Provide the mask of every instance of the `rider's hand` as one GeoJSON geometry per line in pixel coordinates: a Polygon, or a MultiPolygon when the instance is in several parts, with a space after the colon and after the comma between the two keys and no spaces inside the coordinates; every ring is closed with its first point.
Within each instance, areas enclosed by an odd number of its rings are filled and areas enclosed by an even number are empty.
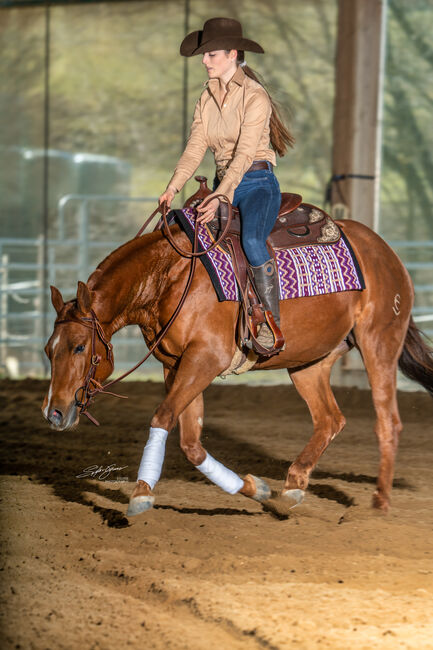
{"type": "Polygon", "coordinates": [[[165,201],[167,205],[167,208],[169,208],[174,197],[176,193],[176,191],[172,186],[168,186],[164,193],[159,197],[159,205],[160,205],[165,201]]]}
{"type": "Polygon", "coordinates": [[[219,207],[219,198],[214,198],[208,203],[203,207],[200,204],[197,208],[198,215],[196,221],[203,224],[207,223],[213,219],[219,207]]]}

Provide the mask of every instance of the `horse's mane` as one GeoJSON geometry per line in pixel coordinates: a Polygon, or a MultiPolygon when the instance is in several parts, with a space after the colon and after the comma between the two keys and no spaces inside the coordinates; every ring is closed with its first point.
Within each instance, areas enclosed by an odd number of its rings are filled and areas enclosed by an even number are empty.
{"type": "Polygon", "coordinates": [[[141,236],[128,241],[119,246],[119,247],[111,252],[100,262],[96,268],[90,275],[87,282],[88,287],[92,289],[103,273],[113,269],[116,265],[120,264],[128,257],[139,249],[143,249],[150,245],[161,238],[161,231],[156,231],[141,236]]]}

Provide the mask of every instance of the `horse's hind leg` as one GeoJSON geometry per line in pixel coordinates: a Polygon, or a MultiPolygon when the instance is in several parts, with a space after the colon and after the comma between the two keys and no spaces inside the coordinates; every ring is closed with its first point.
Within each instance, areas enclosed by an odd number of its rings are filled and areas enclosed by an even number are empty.
{"type": "Polygon", "coordinates": [[[290,372],[291,378],[296,388],[307,404],[313,421],[314,433],[306,446],[289,468],[283,491],[284,496],[291,497],[296,501],[300,501],[308,485],[310,476],[319,459],[335,436],[344,428],[346,421],[337,404],[330,385],[330,376],[332,367],[336,360],[350,349],[350,345],[344,341],[322,361],[311,366],[295,372],[290,372]]]}
{"type": "Polygon", "coordinates": [[[380,453],[380,463],[376,490],[373,496],[373,506],[386,512],[389,507],[394,471],[395,456],[397,451],[402,424],[399,416],[396,393],[397,371],[397,365],[401,350],[404,335],[397,332],[392,337],[388,329],[388,335],[379,336],[377,331],[371,332],[368,327],[360,324],[355,327],[355,337],[360,349],[369,379],[376,416],[376,422],[375,431],[378,441],[380,453]]]}

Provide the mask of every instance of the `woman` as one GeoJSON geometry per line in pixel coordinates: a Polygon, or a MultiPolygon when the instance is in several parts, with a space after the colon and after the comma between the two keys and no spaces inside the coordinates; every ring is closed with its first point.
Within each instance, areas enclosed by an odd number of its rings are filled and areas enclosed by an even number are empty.
{"type": "MultiPolygon", "coordinates": [[[[184,56],[204,55],[202,60],[209,77],[206,87],[196,104],[191,132],[185,150],[165,191],[159,198],[160,203],[166,201],[169,207],[175,195],[194,174],[201,162],[208,147],[215,154],[216,176],[213,189],[226,196],[240,212],[242,225],[242,244],[252,270],[257,291],[266,310],[271,312],[279,329],[279,287],[275,264],[266,247],[266,240],[276,222],[281,200],[280,187],[272,170],[276,162],[275,150],[281,157],[293,143],[293,138],[281,121],[274,103],[244,59],[244,50],[260,53],[265,52],[259,44],[243,37],[241,24],[236,20],[225,18],[213,18],[205,22],[203,30],[190,33],[182,42],[179,53],[184,56]]],[[[206,223],[213,219],[219,206],[219,199],[213,198],[204,208],[198,207],[198,222],[206,223]]],[[[275,352],[274,335],[266,324],[260,328],[258,342],[270,352],[275,352]]]]}

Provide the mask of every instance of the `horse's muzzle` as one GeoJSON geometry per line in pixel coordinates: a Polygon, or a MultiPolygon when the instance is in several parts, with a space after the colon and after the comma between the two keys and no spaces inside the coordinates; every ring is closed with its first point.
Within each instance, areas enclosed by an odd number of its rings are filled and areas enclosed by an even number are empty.
{"type": "Polygon", "coordinates": [[[57,427],[61,426],[63,419],[63,415],[61,411],[57,409],[52,409],[50,413],[48,415],[48,419],[50,423],[57,427]]]}
{"type": "Polygon", "coordinates": [[[51,425],[51,429],[52,428],[58,431],[63,431],[72,428],[78,424],[79,417],[77,408],[76,408],[75,404],[72,404],[67,411],[66,416],[59,408],[53,408],[48,412],[44,413],[45,417],[51,425]]]}

